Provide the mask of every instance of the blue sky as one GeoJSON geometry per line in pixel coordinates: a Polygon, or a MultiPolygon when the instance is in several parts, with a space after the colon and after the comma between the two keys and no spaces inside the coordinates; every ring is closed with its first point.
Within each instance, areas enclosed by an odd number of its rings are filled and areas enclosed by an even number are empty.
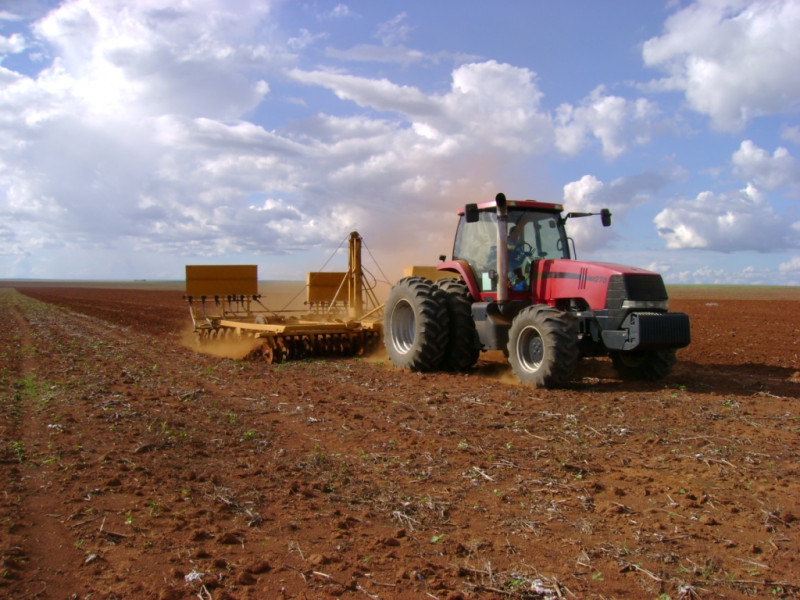
{"type": "Polygon", "coordinates": [[[596,219],[570,222],[580,259],[626,263],[659,271],[669,283],[800,285],[800,35],[800,3],[795,0],[605,1],[519,1],[351,2],[104,0],[0,0],[0,278],[117,279],[182,279],[185,264],[256,263],[261,279],[303,279],[306,271],[318,269],[353,229],[358,231],[390,281],[408,264],[431,264],[451,250],[458,207],[505,193],[510,198],[561,202],[572,212],[610,207],[615,225],[604,230],[596,219]]]}

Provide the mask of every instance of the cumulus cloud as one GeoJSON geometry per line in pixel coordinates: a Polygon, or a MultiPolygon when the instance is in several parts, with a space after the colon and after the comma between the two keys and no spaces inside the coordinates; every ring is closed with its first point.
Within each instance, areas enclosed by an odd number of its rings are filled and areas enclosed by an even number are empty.
{"type": "Polygon", "coordinates": [[[261,33],[270,30],[268,3],[237,4],[236,12],[207,0],[195,9],[160,0],[136,2],[72,0],[44,15],[32,29],[52,55],[36,75],[2,70],[0,96],[0,221],[16,224],[2,252],[19,257],[18,268],[30,268],[28,257],[36,239],[71,249],[144,249],[176,255],[238,253],[282,253],[306,247],[334,245],[354,227],[374,236],[374,246],[427,248],[426,263],[450,248],[456,208],[467,201],[493,197],[498,167],[520,151],[544,151],[550,143],[551,126],[541,107],[535,72],[492,61],[465,64],[453,70],[450,91],[435,95],[385,79],[369,79],[331,71],[295,69],[280,40],[268,45],[261,33]],[[271,130],[247,120],[248,113],[263,103],[275,84],[269,77],[329,89],[343,100],[365,108],[355,116],[313,115],[271,130]]]}
{"type": "Polygon", "coordinates": [[[784,126],[781,131],[781,138],[788,141],[792,142],[796,144],[800,144],[800,126],[784,126]]]}
{"type": "Polygon", "coordinates": [[[364,105],[395,109],[400,116],[394,119],[317,115],[276,133],[249,123],[225,124],[212,120],[163,117],[153,124],[160,147],[161,206],[170,208],[170,218],[160,219],[158,233],[162,238],[185,240],[213,226],[213,236],[223,238],[223,232],[236,233],[238,247],[253,250],[267,246],[280,251],[305,245],[332,243],[357,224],[362,233],[381,232],[376,247],[417,246],[415,239],[439,239],[432,256],[447,250],[452,227],[437,225],[445,221],[455,225],[454,210],[466,200],[453,191],[471,187],[448,176],[457,172],[468,182],[481,177],[492,162],[479,138],[454,141],[434,129],[411,121],[409,114],[426,115],[442,111],[442,101],[429,101],[419,91],[407,90],[403,98],[390,82],[372,82],[312,73],[307,80],[299,72],[294,76],[309,83],[337,85],[340,92],[358,98],[364,105]],[[193,198],[193,207],[179,220],[182,195],[193,198]],[[253,197],[252,191],[269,199],[268,203],[253,197]],[[249,227],[236,226],[237,220],[234,215],[249,227]],[[477,164],[474,168],[465,167],[469,160],[477,164]],[[409,213],[416,218],[401,218],[409,213]]]}
{"type": "MultiPolygon", "coordinates": [[[[168,256],[182,267],[182,256],[287,254],[311,247],[333,248],[355,227],[376,250],[392,255],[404,247],[428,264],[451,248],[457,208],[468,202],[492,199],[498,190],[529,184],[528,165],[555,149],[570,157],[596,145],[609,162],[651,139],[663,118],[655,104],[645,98],[625,98],[599,86],[582,100],[549,111],[535,71],[495,60],[455,60],[453,70],[437,72],[433,90],[407,83],[405,69],[384,69],[386,63],[440,68],[442,54],[427,54],[401,45],[415,31],[403,13],[371,31],[375,43],[311,54],[328,33],[300,28],[284,31],[276,20],[275,0],[172,2],[168,0],[66,0],[54,6],[41,4],[22,32],[0,38],[0,251],[5,276],[73,276],[58,269],[57,261],[73,268],[66,255],[79,251],[115,266],[150,261],[165,270],[168,256]],[[382,63],[378,76],[368,76],[367,60],[382,63]],[[334,68],[324,62],[332,58],[351,62],[334,68]]],[[[593,212],[608,206],[618,223],[683,175],[678,169],[642,173],[608,182],[589,175],[564,187],[566,210],[593,212]]],[[[796,184],[796,160],[783,148],[765,151],[748,141],[733,156],[735,173],[759,189],[796,184]]],[[[581,251],[612,243],[615,230],[604,230],[594,218],[571,222],[581,251]]],[[[314,26],[363,20],[342,3],[314,16],[315,4],[301,7],[314,26]]],[[[696,200],[671,205],[662,225],[678,229],[696,200]]],[[[764,201],[751,217],[781,234],[787,233],[767,217],[773,212],[764,201]]],[[[18,28],[17,9],[0,17],[18,28]]],[[[783,138],[789,145],[798,132],[787,126],[783,138]]],[[[712,240],[706,247],[725,248],[712,240]]]]}
{"type": "Polygon", "coordinates": [[[269,11],[269,5],[256,2],[237,4],[236,10],[223,8],[208,0],[199,3],[190,10],[162,0],[144,0],[133,4],[117,0],[94,2],[87,0],[73,0],[50,12],[36,24],[35,32],[58,53],[52,65],[41,77],[57,76],[84,110],[95,116],[121,114],[128,118],[171,113],[231,119],[256,106],[268,88],[258,81],[249,81],[243,73],[246,67],[260,62],[265,49],[246,34],[269,11]]]}
{"type": "Polygon", "coordinates": [[[774,190],[787,186],[794,187],[797,194],[800,183],[800,166],[795,158],[790,154],[786,148],[779,147],[771,154],[755,145],[751,140],[746,140],[741,143],[740,147],[732,156],[732,161],[734,173],[746,181],[751,182],[760,188],[768,190],[774,190]]]}
{"type": "Polygon", "coordinates": [[[800,248],[799,222],[792,223],[783,216],[776,213],[771,205],[766,202],[762,193],[750,184],[747,188],[734,192],[717,194],[712,192],[704,192],[692,199],[679,199],[656,215],[654,223],[660,236],[666,241],[668,249],[701,249],[731,252],[746,250],[760,252],[794,250],[800,248]]]}
{"type": "Polygon", "coordinates": [[[796,277],[800,277],[800,256],[793,256],[790,260],[786,262],[780,263],[778,268],[781,273],[785,273],[790,274],[796,277]]]}
{"type": "MultiPolygon", "coordinates": [[[[738,269],[705,265],[701,267],[672,274],[669,279],[675,283],[693,285],[691,284],[734,285],[774,285],[775,279],[775,270],[765,268],[757,268],[751,265],[738,269]]],[[[792,281],[790,274],[785,274],[784,279],[788,282],[792,281]]]]}
{"type": "Polygon", "coordinates": [[[239,115],[256,106],[270,89],[267,83],[246,77],[247,67],[257,61],[260,46],[245,35],[243,44],[234,41],[267,11],[269,5],[255,1],[251,7],[242,2],[235,13],[205,2],[194,11],[174,7],[174,3],[155,0],[136,2],[73,0],[51,10],[32,26],[39,52],[43,47],[50,55],[38,74],[27,74],[0,68],[0,220],[14,223],[16,236],[4,248],[6,254],[26,256],[39,238],[74,249],[79,246],[113,246],[159,230],[168,216],[186,224],[196,188],[182,183],[188,172],[175,173],[184,166],[175,156],[185,157],[205,141],[199,136],[180,149],[160,144],[177,119],[161,116],[180,114],[186,119],[204,116],[216,120],[239,115]],[[177,210],[170,197],[180,198],[184,210],[177,210]]]}
{"type": "Polygon", "coordinates": [[[663,34],[646,42],[643,47],[643,58],[646,65],[663,69],[668,73],[665,78],[652,83],[651,89],[676,90],[684,93],[689,106],[694,110],[709,116],[714,127],[726,131],[740,131],[751,118],[767,114],[796,113],[800,105],[800,71],[795,67],[800,61],[800,38],[796,33],[800,27],[800,4],[794,0],[699,0],[673,14],[666,21],[663,34]]]}
{"type": "Polygon", "coordinates": [[[339,97],[376,110],[393,112],[417,127],[417,131],[426,131],[425,137],[434,138],[440,133],[448,135],[455,143],[484,144],[508,150],[545,151],[551,141],[551,126],[548,116],[539,108],[542,94],[536,85],[535,74],[529,70],[491,61],[461,65],[452,72],[451,92],[443,95],[429,95],[414,87],[397,85],[385,79],[377,80],[329,71],[303,71],[296,68],[288,72],[290,76],[300,82],[326,87],[339,97]],[[498,89],[504,90],[504,94],[495,94],[498,89]]]}
{"type": "MultiPolygon", "coordinates": [[[[646,172],[605,183],[591,175],[585,175],[579,180],[565,184],[563,191],[563,202],[566,212],[586,212],[597,213],[603,208],[610,208],[614,222],[624,223],[626,215],[633,209],[646,203],[660,190],[670,183],[681,179],[684,173],[680,168],[670,171],[646,172]]],[[[583,251],[591,251],[606,247],[619,237],[618,234],[605,230],[589,218],[570,219],[569,226],[570,234],[576,241],[577,246],[583,251]]]]}
{"type": "Polygon", "coordinates": [[[656,105],[647,99],[641,98],[631,101],[619,96],[610,95],[606,93],[604,86],[599,86],[577,106],[565,103],[558,107],[555,118],[555,144],[560,151],[569,155],[576,155],[586,147],[594,137],[600,142],[603,156],[610,161],[616,159],[632,145],[646,144],[650,139],[652,125],[659,115],[656,105]]]}
{"type": "Polygon", "coordinates": [[[0,35],[0,55],[7,54],[15,54],[23,51],[26,47],[26,42],[24,36],[18,33],[15,33],[8,37],[0,35]]]}

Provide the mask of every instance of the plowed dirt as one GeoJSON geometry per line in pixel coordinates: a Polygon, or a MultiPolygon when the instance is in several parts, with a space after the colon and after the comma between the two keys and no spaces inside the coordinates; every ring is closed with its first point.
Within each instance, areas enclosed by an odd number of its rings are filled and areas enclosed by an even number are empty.
{"type": "Polygon", "coordinates": [[[275,366],[197,353],[181,344],[189,316],[180,291],[53,287],[0,287],[0,474],[0,597],[19,599],[428,598],[795,598],[800,596],[800,300],[797,290],[743,297],[740,290],[701,289],[672,298],[671,308],[691,314],[693,337],[670,378],[655,384],[619,380],[608,360],[584,360],[569,390],[533,390],[515,385],[506,364],[487,354],[469,375],[415,374],[394,369],[384,357],[303,361],[275,366]]]}

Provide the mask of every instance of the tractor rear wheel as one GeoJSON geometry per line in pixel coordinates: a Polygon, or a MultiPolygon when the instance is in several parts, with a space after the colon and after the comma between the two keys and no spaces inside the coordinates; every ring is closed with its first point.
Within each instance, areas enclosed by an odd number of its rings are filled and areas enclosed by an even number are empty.
{"type": "Polygon", "coordinates": [[[393,287],[384,308],[384,342],[390,359],[395,366],[416,371],[433,371],[441,365],[448,340],[448,330],[449,322],[444,293],[427,278],[415,276],[401,279],[393,287]]]}
{"type": "Polygon", "coordinates": [[[655,381],[663,378],[670,374],[672,368],[677,361],[675,349],[653,350],[639,352],[634,351],[624,352],[614,352],[610,354],[615,369],[625,378],[655,381]]]}
{"type": "Polygon", "coordinates": [[[508,357],[514,373],[522,383],[538,387],[552,388],[566,386],[571,380],[577,365],[579,357],[577,332],[574,318],[570,314],[546,305],[526,307],[515,317],[509,330],[508,357]]]}
{"type": "Polygon", "coordinates": [[[446,294],[446,304],[449,320],[449,338],[441,366],[444,370],[452,372],[466,372],[474,366],[480,355],[481,344],[472,315],[472,300],[466,284],[459,279],[449,277],[438,280],[435,285],[446,294]]]}

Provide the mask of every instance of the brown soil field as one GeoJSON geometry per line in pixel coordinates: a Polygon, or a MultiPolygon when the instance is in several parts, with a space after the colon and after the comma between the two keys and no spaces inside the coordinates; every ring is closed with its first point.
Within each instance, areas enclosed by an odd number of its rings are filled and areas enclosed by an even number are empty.
{"type": "Polygon", "coordinates": [[[394,369],[382,354],[363,358],[305,360],[275,365],[197,353],[183,343],[190,318],[180,290],[8,283],[0,288],[0,597],[14,599],[186,599],[359,598],[509,599],[622,598],[666,599],[800,597],[800,299],[797,290],[682,288],[672,295],[671,308],[691,314],[693,343],[678,353],[679,362],[667,380],[656,383],[621,381],[607,360],[584,360],[567,390],[537,390],[516,385],[506,364],[487,354],[470,374],[417,374],[394,369]]]}

